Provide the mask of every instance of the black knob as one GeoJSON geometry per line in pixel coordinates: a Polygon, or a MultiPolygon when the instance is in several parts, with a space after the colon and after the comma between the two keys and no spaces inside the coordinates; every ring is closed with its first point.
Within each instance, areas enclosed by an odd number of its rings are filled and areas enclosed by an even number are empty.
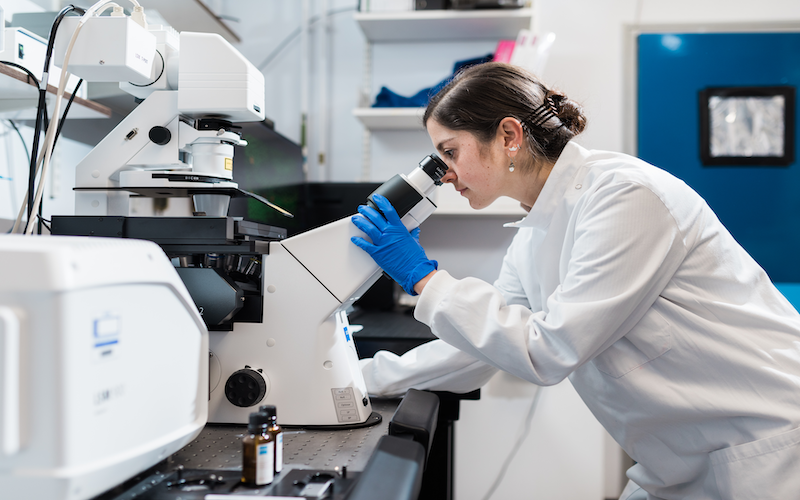
{"type": "Polygon", "coordinates": [[[171,138],[171,132],[166,127],[160,126],[153,126],[150,130],[148,135],[151,141],[161,146],[165,145],[170,142],[171,138]]]}
{"type": "Polygon", "coordinates": [[[263,376],[256,371],[246,368],[234,372],[228,379],[225,386],[225,394],[227,399],[234,405],[240,407],[248,407],[256,405],[262,400],[266,393],[266,383],[263,376]]]}

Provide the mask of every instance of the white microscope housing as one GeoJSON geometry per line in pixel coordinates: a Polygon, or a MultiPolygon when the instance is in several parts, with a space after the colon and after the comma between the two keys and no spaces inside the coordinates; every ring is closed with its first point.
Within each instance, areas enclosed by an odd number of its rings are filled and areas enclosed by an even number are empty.
{"type": "MultiPolygon", "coordinates": [[[[364,424],[374,418],[348,324],[346,310],[379,278],[381,271],[371,258],[349,240],[361,232],[346,218],[287,239],[284,232],[266,238],[260,225],[227,217],[229,197],[241,194],[269,202],[239,189],[233,181],[233,145],[245,145],[231,123],[263,120],[264,80],[260,72],[217,34],[180,33],[158,27],[144,28],[130,19],[102,17],[89,19],[79,33],[89,41],[73,50],[82,56],[69,60],[70,71],[94,81],[123,81],[119,87],[144,100],[78,164],[76,174],[76,214],[72,217],[53,216],[53,234],[118,236],[154,240],[172,258],[209,330],[209,422],[244,424],[260,404],[276,405],[281,425],[310,426],[340,426],[364,424]],[[129,217],[131,194],[149,197],[192,196],[198,216],[170,219],[129,217]],[[203,232],[211,226],[220,228],[221,238],[203,232]],[[101,33],[118,43],[109,43],[93,33],[101,33]],[[142,60],[151,62],[148,71],[139,67],[142,60]]],[[[419,225],[436,207],[429,197],[448,168],[434,155],[425,158],[409,175],[397,175],[377,190],[391,200],[409,230],[419,225]]],[[[66,40],[56,44],[56,52],[67,53],[66,40]]],[[[78,22],[65,18],[64,33],[78,22]]]]}
{"type": "MultiPolygon", "coordinates": [[[[235,131],[234,123],[264,121],[264,75],[218,34],[183,32],[179,34],[169,27],[153,26],[145,29],[129,17],[90,17],[79,33],[68,64],[69,72],[90,81],[122,82],[120,88],[143,101],[76,166],[76,215],[129,215],[131,193],[152,197],[193,196],[196,211],[221,216],[226,214],[230,196],[239,188],[233,180],[233,146],[246,144],[235,131]]],[[[65,17],[55,43],[55,62],[59,67],[64,63],[69,40],[80,22],[78,17],[65,17]]]]}
{"type": "MultiPolygon", "coordinates": [[[[338,426],[367,422],[372,411],[347,318],[347,310],[381,275],[382,271],[369,255],[351,242],[351,236],[365,236],[348,217],[286,239],[270,242],[268,255],[263,255],[263,323],[235,322],[231,332],[210,331],[211,348],[209,422],[245,423],[249,413],[260,404],[276,405],[283,425],[315,426],[338,426]]],[[[408,230],[415,228],[436,209],[430,197],[448,168],[437,156],[427,156],[410,175],[397,175],[375,190],[392,201],[408,230]]]]}

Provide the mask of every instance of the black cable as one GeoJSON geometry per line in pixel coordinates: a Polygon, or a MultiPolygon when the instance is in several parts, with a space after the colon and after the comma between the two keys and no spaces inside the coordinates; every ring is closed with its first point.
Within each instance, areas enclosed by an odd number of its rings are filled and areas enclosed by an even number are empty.
{"type": "MultiPolygon", "coordinates": [[[[30,70],[23,66],[19,64],[13,62],[7,61],[0,61],[0,64],[5,64],[5,65],[17,68],[23,71],[27,74],[28,80],[33,80],[38,89],[41,85],[39,80],[30,70]]],[[[44,110],[45,124],[45,133],[48,119],[47,111],[46,106],[44,110]]],[[[30,155],[28,154],[27,145],[26,147],[26,155],[27,153],[29,164],[30,162],[30,155]]],[[[17,127],[14,125],[15,129],[17,127]]],[[[13,124],[14,123],[9,120],[13,124]]]]}
{"type": "MultiPolygon", "coordinates": [[[[47,126],[46,94],[47,90],[47,80],[44,75],[48,75],[53,49],[58,28],[63,18],[70,12],[76,12],[82,15],[86,12],[84,9],[72,5],[68,5],[62,9],[56,17],[51,28],[43,69],[43,81],[39,83],[39,97],[35,122],[34,135],[34,139],[31,151],[31,157],[29,169],[28,196],[27,205],[28,221],[31,221],[33,210],[36,170],[40,136],[43,130],[46,132],[47,126]]],[[[64,71],[68,70],[64,67],[64,71]]]]}
{"type": "MultiPolygon", "coordinates": [[[[42,92],[41,88],[42,86],[39,80],[30,70],[19,64],[7,61],[0,61],[0,63],[23,70],[28,75],[28,79],[33,79],[39,92],[36,117],[36,124],[34,136],[33,148],[38,149],[40,129],[40,118],[42,115],[42,107],[46,108],[45,96],[42,92]]],[[[32,191],[33,193],[35,167],[36,163],[35,154],[32,149],[30,156],[28,156],[29,168],[28,196],[27,200],[28,212],[28,220],[30,220],[32,208],[33,198],[32,191]]],[[[28,151],[26,146],[25,150],[28,151]]]]}
{"type": "Polygon", "coordinates": [[[46,90],[43,92],[40,85],[38,103],[34,131],[34,136],[31,151],[31,156],[29,164],[29,171],[27,208],[28,222],[32,217],[35,186],[36,167],[39,143],[39,141],[43,126],[42,122],[43,116],[43,109],[46,109],[46,90]]]}
{"type": "Polygon", "coordinates": [[[47,72],[50,66],[50,62],[54,48],[54,45],[58,28],[64,17],[70,12],[75,12],[81,16],[85,14],[85,9],[73,5],[68,5],[61,10],[54,21],[53,26],[52,24],[50,34],[44,65],[44,71],[47,72]]]}
{"type": "Polygon", "coordinates": [[[63,114],[59,122],[53,142],[53,146],[50,153],[55,149],[55,145],[61,133],[62,128],[66,120],[68,113],[78,91],[80,87],[84,80],[80,79],[73,90],[70,98],[67,103],[63,114]]]}
{"type": "MultiPolygon", "coordinates": [[[[265,59],[256,69],[262,70],[274,60],[280,52],[298,36],[299,36],[302,30],[301,28],[297,28],[284,39],[265,59]]],[[[331,16],[342,13],[357,10],[359,6],[350,7],[330,10],[324,15],[331,16]]],[[[309,26],[310,26],[318,21],[323,17],[320,14],[309,19],[309,26]]]]}
{"type": "Polygon", "coordinates": [[[28,79],[32,79],[35,83],[37,88],[40,86],[39,79],[27,68],[19,64],[13,62],[7,61],[0,61],[0,63],[9,66],[14,67],[23,71],[28,75],[28,79]]]}
{"type": "Polygon", "coordinates": [[[47,219],[43,218],[41,214],[38,215],[38,216],[40,227],[40,233],[38,234],[41,234],[41,225],[45,225],[44,226],[48,231],[52,233],[52,231],[50,225],[51,221],[47,219]]]}
{"type": "MultiPolygon", "coordinates": [[[[42,234],[42,228],[43,224],[42,220],[43,220],[42,216],[43,212],[43,206],[43,202],[39,204],[37,218],[38,218],[37,223],[37,234],[40,235],[42,234]]],[[[40,182],[42,182],[41,179],[40,182]]]]}
{"type": "Polygon", "coordinates": [[[147,84],[135,84],[131,82],[127,83],[131,85],[137,87],[146,87],[154,84],[161,78],[164,73],[165,69],[165,60],[162,53],[160,51],[156,50],[161,59],[162,65],[161,72],[154,80],[147,84]]]}

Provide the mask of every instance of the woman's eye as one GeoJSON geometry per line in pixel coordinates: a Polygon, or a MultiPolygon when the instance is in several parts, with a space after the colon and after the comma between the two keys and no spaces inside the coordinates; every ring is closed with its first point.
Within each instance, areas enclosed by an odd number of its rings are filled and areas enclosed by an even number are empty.
{"type": "Polygon", "coordinates": [[[443,154],[449,158],[452,158],[453,156],[453,151],[451,150],[445,150],[443,154]]]}

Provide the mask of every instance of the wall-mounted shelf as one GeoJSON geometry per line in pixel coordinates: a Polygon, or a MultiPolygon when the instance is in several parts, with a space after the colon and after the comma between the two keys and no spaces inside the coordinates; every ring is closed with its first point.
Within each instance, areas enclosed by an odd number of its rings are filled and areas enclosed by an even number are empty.
{"type": "Polygon", "coordinates": [[[392,42],[495,39],[515,39],[520,29],[529,29],[534,9],[523,8],[521,9],[485,9],[465,11],[455,10],[431,10],[384,13],[356,13],[355,18],[368,40],[374,42],[392,42]]]}
{"type": "MultiPolygon", "coordinates": [[[[532,28],[533,8],[517,9],[485,9],[465,11],[457,10],[433,10],[380,13],[357,12],[354,16],[367,40],[364,68],[365,76],[362,93],[369,96],[372,92],[372,46],[379,43],[408,44],[407,49],[425,57],[432,49],[430,45],[423,45],[418,42],[479,41],[515,40],[520,30],[532,28]]],[[[425,108],[373,108],[361,107],[353,110],[353,114],[364,126],[364,178],[369,180],[371,171],[371,135],[376,132],[409,131],[425,136],[422,120],[425,108]]],[[[450,187],[436,190],[435,201],[438,207],[434,214],[438,216],[493,216],[508,217],[509,221],[524,218],[525,212],[516,201],[509,198],[501,198],[488,207],[479,211],[473,210],[467,200],[450,187]]]]}
{"type": "Polygon", "coordinates": [[[357,117],[368,130],[415,130],[420,131],[424,130],[422,119],[425,108],[357,108],[353,110],[353,115],[357,117]]]}
{"type": "MultiPolygon", "coordinates": [[[[9,119],[34,120],[38,103],[38,88],[32,80],[22,71],[0,63],[0,117],[9,119]]],[[[110,108],[96,102],[81,98],[76,96],[67,118],[109,118],[112,114],[110,108]]],[[[50,108],[55,98],[57,87],[48,84],[48,104],[50,108]]],[[[71,94],[65,92],[61,107],[62,113],[71,94]]]]}

